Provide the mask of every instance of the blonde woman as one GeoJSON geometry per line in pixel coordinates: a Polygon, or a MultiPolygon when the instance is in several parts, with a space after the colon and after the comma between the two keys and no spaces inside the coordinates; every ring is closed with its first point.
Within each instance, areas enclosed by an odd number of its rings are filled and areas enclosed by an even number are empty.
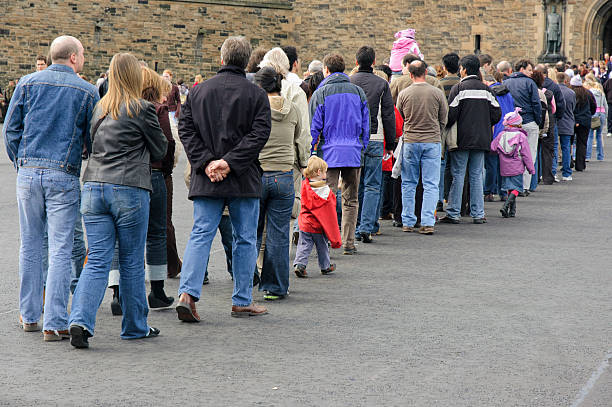
{"type": "Polygon", "coordinates": [[[83,176],[81,212],[85,223],[89,250],[88,262],[82,273],[73,298],[70,325],[71,344],[77,348],[89,348],[88,338],[94,335],[96,314],[104,296],[116,238],[119,246],[121,305],[123,312],[121,339],[149,338],[159,335],[159,330],[148,326],[147,321],[148,310],[144,280],[145,276],[144,254],[148,222],[151,185],[151,163],[160,160],[165,156],[168,143],[160,127],[154,104],[141,99],[143,76],[137,59],[132,54],[122,53],[112,57],[109,72],[109,90],[94,109],[91,128],[92,152],[83,176]]]}
{"type": "Polygon", "coordinates": [[[193,86],[194,87],[196,86],[203,81],[203,79],[202,75],[198,74],[195,77],[194,83],[193,86]]]}
{"type": "Polygon", "coordinates": [[[603,87],[592,73],[589,73],[585,78],[585,82],[584,86],[593,94],[597,105],[596,112],[592,117],[598,117],[600,123],[599,127],[593,128],[590,129],[587,142],[586,159],[588,162],[591,158],[593,147],[593,139],[596,138],[597,148],[597,160],[600,161],[604,160],[603,140],[602,135],[605,131],[604,127],[607,126],[608,107],[606,95],[603,89],[603,87]]]}

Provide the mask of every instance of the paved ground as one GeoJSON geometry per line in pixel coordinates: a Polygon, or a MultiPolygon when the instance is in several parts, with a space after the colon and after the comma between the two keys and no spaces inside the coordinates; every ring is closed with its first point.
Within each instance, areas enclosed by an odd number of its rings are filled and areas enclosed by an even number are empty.
{"type": "MultiPolygon", "coordinates": [[[[432,237],[402,233],[385,221],[382,235],[371,245],[360,244],[358,255],[350,257],[333,252],[338,272],[324,277],[317,273],[314,259],[309,280],[291,279],[291,296],[284,302],[269,304],[270,315],[248,320],[230,318],[231,282],[225,270],[222,250],[216,240],[211,261],[211,284],[205,287],[199,310],[204,322],[196,325],[180,324],[174,311],[150,312],[150,324],[160,328],[163,335],[151,341],[120,341],[120,319],[111,315],[108,294],[98,314],[96,335],[89,350],[77,351],[67,343],[43,343],[41,333],[24,333],[18,329],[18,224],[14,188],[15,174],[4,155],[0,154],[1,259],[3,272],[0,276],[0,405],[175,405],[181,403],[226,406],[568,406],[579,399],[584,406],[611,406],[612,372],[606,363],[612,346],[610,250],[612,161],[589,163],[588,172],[576,175],[573,182],[539,187],[535,194],[518,202],[518,219],[500,219],[498,202],[486,205],[489,224],[440,225],[432,237]]],[[[191,227],[191,207],[180,179],[184,163],[180,163],[175,180],[175,221],[181,253],[191,227]]],[[[170,292],[176,292],[178,280],[168,282],[170,292]]],[[[260,292],[255,300],[263,302],[260,292]]]]}

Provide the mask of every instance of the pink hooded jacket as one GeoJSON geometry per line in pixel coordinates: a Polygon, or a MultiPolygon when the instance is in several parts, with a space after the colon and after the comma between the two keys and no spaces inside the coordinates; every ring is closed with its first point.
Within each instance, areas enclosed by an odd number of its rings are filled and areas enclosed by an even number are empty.
{"type": "Polygon", "coordinates": [[[405,55],[410,53],[415,55],[422,59],[425,59],[419,48],[419,46],[415,39],[415,29],[407,29],[398,32],[394,35],[397,40],[393,43],[389,65],[392,71],[396,72],[402,70],[402,60],[405,55]]]}
{"type": "Polygon", "coordinates": [[[500,163],[500,176],[516,176],[524,173],[526,168],[531,175],[535,174],[535,170],[527,138],[527,133],[522,129],[514,127],[507,127],[491,142],[491,150],[498,154],[500,163]]]}

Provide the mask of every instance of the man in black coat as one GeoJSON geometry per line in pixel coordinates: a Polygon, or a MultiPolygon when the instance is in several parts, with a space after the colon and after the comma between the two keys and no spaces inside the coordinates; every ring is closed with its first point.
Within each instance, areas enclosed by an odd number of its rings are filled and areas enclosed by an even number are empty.
{"type": "Polygon", "coordinates": [[[266,92],[246,79],[244,70],[250,57],[251,46],[245,37],[230,37],[221,46],[221,60],[222,66],[217,75],[193,88],[190,92],[180,114],[179,135],[192,168],[189,195],[194,207],[194,224],[184,256],[179,290],[178,319],[188,322],[199,322],[200,318],[194,305],[199,298],[212,242],[224,209],[228,207],[234,231],[233,265],[234,291],[232,298],[232,316],[245,317],[266,314],[267,309],[252,303],[252,281],[257,257],[256,240],[262,172],[258,159],[259,154],[269,138],[271,127],[271,112],[266,92]]]}

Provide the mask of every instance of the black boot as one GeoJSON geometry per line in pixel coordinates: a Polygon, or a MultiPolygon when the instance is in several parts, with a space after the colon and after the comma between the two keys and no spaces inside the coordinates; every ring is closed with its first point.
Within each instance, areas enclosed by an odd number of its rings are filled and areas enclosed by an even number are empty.
{"type": "Polygon", "coordinates": [[[122,310],[121,305],[119,299],[119,286],[117,285],[116,285],[109,287],[113,289],[113,297],[111,303],[111,309],[112,315],[117,316],[121,316],[122,314],[122,310]]]}
{"type": "Polygon", "coordinates": [[[514,194],[510,194],[509,198],[508,199],[511,203],[508,211],[509,217],[515,217],[516,211],[516,198],[514,194]]]}
{"type": "Polygon", "coordinates": [[[174,301],[174,297],[167,297],[164,290],[164,280],[157,280],[155,281],[151,281],[151,291],[148,297],[148,301],[150,309],[161,308],[166,308],[171,306],[174,301]]]}
{"type": "MultiPolygon", "coordinates": [[[[510,199],[507,199],[500,210],[502,217],[507,218],[509,217],[509,211],[511,206],[511,202],[514,202],[510,199]]],[[[514,195],[510,195],[513,197],[514,197],[514,195]]]]}

